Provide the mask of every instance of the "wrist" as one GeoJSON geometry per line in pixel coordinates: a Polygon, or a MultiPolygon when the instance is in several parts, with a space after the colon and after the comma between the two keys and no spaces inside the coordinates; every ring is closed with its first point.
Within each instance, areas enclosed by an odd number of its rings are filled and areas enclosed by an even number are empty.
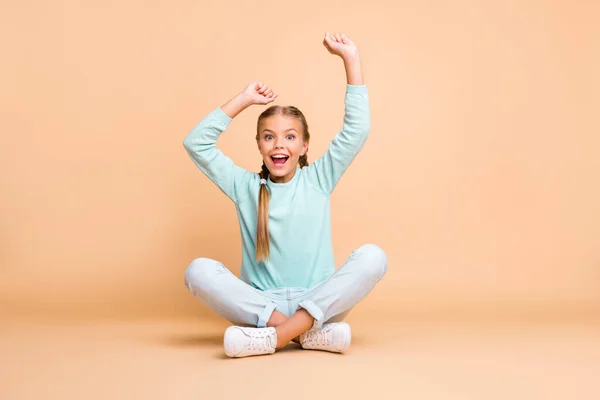
{"type": "Polygon", "coordinates": [[[360,61],[360,59],[358,51],[352,51],[354,52],[347,53],[341,56],[341,57],[345,64],[350,64],[355,63],[360,61]]]}
{"type": "Polygon", "coordinates": [[[248,107],[254,104],[254,102],[250,96],[246,93],[244,92],[240,92],[236,97],[239,104],[243,106],[248,107]]]}

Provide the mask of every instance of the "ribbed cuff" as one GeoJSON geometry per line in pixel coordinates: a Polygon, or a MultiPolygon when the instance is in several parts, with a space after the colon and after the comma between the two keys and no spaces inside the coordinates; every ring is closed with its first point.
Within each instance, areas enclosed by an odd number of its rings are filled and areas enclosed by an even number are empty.
{"type": "Polygon", "coordinates": [[[367,88],[366,84],[360,85],[355,85],[347,84],[346,87],[346,92],[349,93],[367,93],[367,88]]]}
{"type": "Polygon", "coordinates": [[[270,302],[265,308],[259,317],[259,319],[257,325],[258,328],[263,328],[265,327],[273,312],[276,308],[277,306],[275,302],[270,302]]]}
{"type": "Polygon", "coordinates": [[[300,302],[297,309],[304,308],[315,320],[312,329],[319,329],[323,324],[324,312],[318,307],[310,300],[305,300],[300,302]]]}
{"type": "Polygon", "coordinates": [[[223,123],[227,126],[232,120],[232,118],[227,115],[220,107],[217,107],[212,113],[223,123]]]}

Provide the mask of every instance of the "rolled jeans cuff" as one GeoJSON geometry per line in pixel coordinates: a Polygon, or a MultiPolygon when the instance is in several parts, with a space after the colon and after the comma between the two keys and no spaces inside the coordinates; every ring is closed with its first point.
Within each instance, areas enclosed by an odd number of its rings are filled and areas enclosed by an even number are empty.
{"type": "Polygon", "coordinates": [[[315,303],[310,300],[304,300],[298,304],[298,309],[302,308],[306,310],[315,320],[311,329],[320,329],[323,324],[324,313],[320,308],[315,305],[315,303]]]}
{"type": "Polygon", "coordinates": [[[265,308],[259,317],[257,325],[258,328],[263,328],[265,327],[273,312],[276,308],[277,306],[275,302],[270,302],[265,308]]]}

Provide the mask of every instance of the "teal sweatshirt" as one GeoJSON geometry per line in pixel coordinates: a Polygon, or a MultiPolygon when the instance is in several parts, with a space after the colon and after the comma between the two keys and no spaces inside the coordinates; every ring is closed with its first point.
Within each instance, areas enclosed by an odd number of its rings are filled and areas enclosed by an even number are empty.
{"type": "Polygon", "coordinates": [[[331,237],[330,216],[330,196],[341,177],[364,145],[370,130],[370,110],[366,85],[346,85],[345,96],[345,112],[342,129],[335,136],[324,154],[306,167],[298,168],[290,181],[285,183],[275,183],[268,178],[267,186],[270,191],[269,213],[270,257],[266,262],[256,262],[256,236],[260,177],[257,172],[250,172],[238,166],[215,145],[219,135],[224,132],[232,120],[219,106],[197,124],[184,140],[184,146],[197,167],[235,203],[242,237],[242,251],[241,280],[260,290],[285,287],[309,288],[325,280],[336,271],[331,237]]]}

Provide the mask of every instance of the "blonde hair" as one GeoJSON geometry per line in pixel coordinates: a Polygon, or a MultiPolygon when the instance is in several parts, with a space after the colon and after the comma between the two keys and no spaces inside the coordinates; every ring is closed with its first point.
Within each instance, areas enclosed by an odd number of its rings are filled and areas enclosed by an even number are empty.
{"type": "MultiPolygon", "coordinates": [[[[270,239],[268,229],[268,210],[270,194],[266,185],[261,184],[259,192],[258,211],[258,219],[256,235],[256,261],[266,261],[270,255],[270,239]]],[[[297,108],[293,106],[283,106],[275,105],[268,108],[260,114],[257,124],[257,131],[256,140],[258,141],[260,137],[259,127],[262,120],[274,115],[280,115],[295,118],[302,124],[303,130],[303,140],[308,143],[310,136],[308,126],[306,119],[302,112],[297,108]]],[[[268,179],[269,175],[269,171],[264,162],[258,175],[264,179],[268,179]]],[[[300,168],[308,166],[307,152],[299,158],[298,164],[300,168]]]]}

